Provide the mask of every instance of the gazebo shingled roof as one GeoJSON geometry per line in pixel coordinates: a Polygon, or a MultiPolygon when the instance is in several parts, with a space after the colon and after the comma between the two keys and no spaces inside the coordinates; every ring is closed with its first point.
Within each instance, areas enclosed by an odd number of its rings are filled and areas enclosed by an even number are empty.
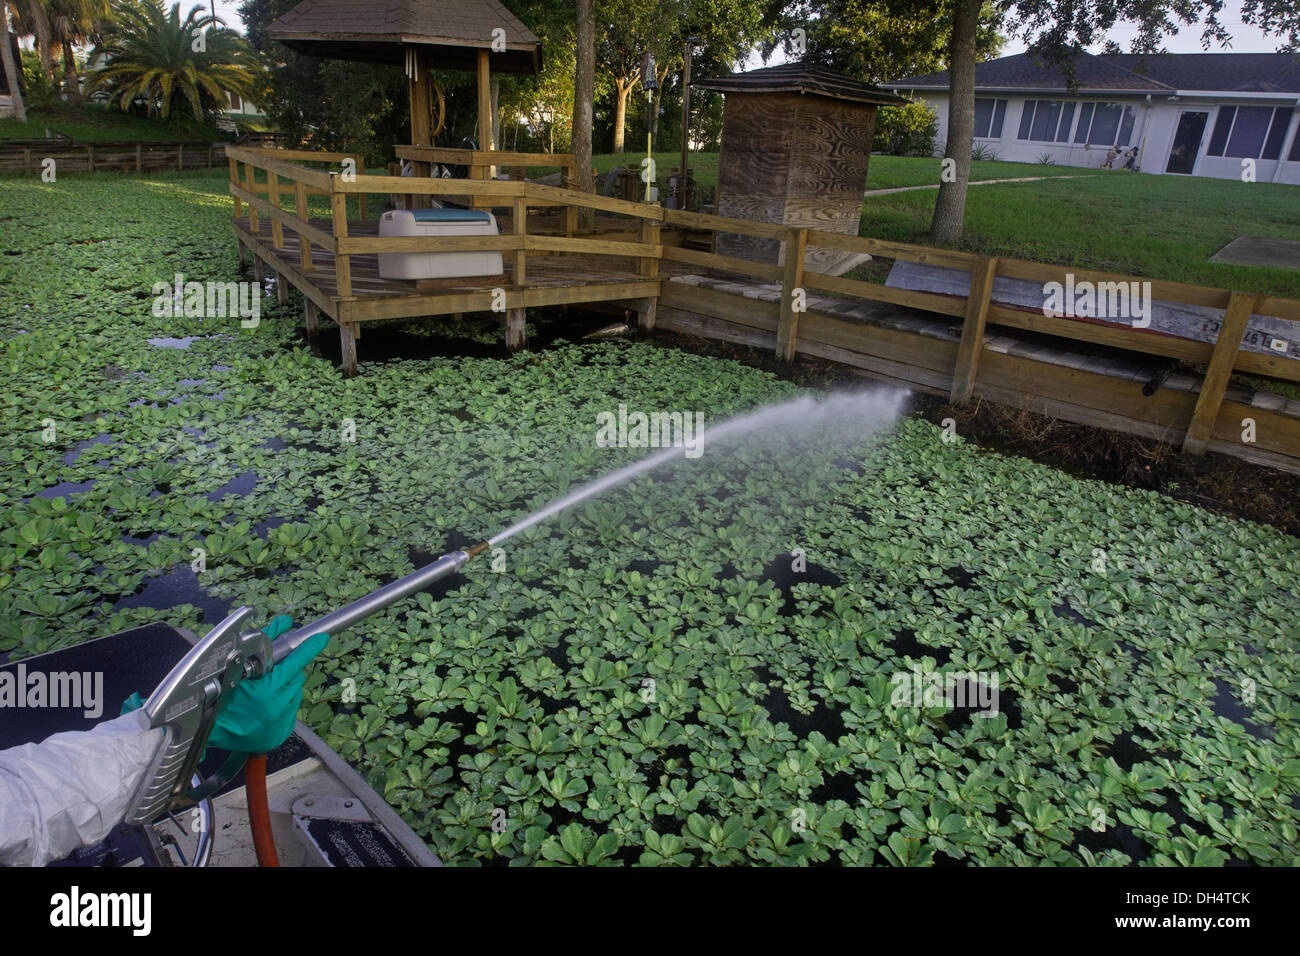
{"type": "Polygon", "coordinates": [[[492,69],[501,72],[537,74],[541,65],[541,43],[535,35],[497,0],[305,0],[270,25],[268,35],[300,53],[328,58],[378,63],[402,64],[407,46],[425,47],[431,55],[431,64],[438,69],[475,70],[478,50],[492,50],[495,29],[504,30],[505,50],[492,53],[492,69]]]}

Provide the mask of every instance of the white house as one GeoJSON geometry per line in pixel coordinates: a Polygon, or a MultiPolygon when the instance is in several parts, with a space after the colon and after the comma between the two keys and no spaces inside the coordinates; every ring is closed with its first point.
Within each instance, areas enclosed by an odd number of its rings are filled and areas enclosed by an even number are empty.
{"type": "MultiPolygon", "coordinates": [[[[1240,179],[1249,173],[1258,181],[1300,184],[1300,56],[1276,53],[1134,54],[1084,54],[1074,61],[1075,89],[1070,91],[1065,73],[1026,53],[980,63],[976,68],[975,147],[990,158],[1034,163],[1046,155],[1059,165],[1100,167],[1112,147],[1139,148],[1137,166],[1142,172],[1240,179]]],[[[939,123],[936,146],[941,151],[946,141],[949,76],[947,71],[880,84],[935,109],[939,123]]]]}

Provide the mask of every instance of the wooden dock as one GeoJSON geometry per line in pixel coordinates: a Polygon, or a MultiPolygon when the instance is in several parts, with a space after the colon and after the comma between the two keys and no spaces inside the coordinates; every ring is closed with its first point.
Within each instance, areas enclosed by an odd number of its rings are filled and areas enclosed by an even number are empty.
{"type": "MultiPolygon", "coordinates": [[[[505,313],[507,347],[523,347],[525,308],[593,302],[624,302],[638,313],[639,324],[772,349],[783,361],[804,354],[843,363],[871,377],[946,396],[956,404],[980,398],[1067,420],[1179,444],[1192,455],[1211,450],[1300,474],[1300,402],[1232,380],[1235,373],[1300,383],[1300,355],[1240,348],[1252,315],[1295,323],[1300,343],[1300,300],[896,243],[816,229],[679,211],[528,182],[355,175],[309,168],[309,162],[337,165],[342,155],[231,148],[229,155],[234,230],[242,258],[279,275],[282,300],[290,285],[304,294],[308,330],[315,333],[320,311],[339,323],[345,375],[356,373],[356,341],[365,322],[479,311],[505,313]],[[990,295],[998,275],[1045,283],[1150,281],[1154,298],[1204,307],[1219,318],[1214,342],[1195,341],[1114,323],[1104,324],[999,304],[990,295]],[[411,196],[417,205],[433,197],[497,210],[501,235],[477,237],[381,237],[366,210],[366,196],[411,196]],[[810,249],[926,263],[970,272],[969,292],[963,296],[920,292],[818,272],[808,266],[824,260],[810,249]],[[500,250],[505,268],[500,276],[423,282],[380,279],[377,265],[380,252],[448,252],[500,250]],[[781,251],[777,265],[709,252],[686,240],[706,234],[739,234],[777,242],[781,251]],[[312,197],[328,197],[329,216],[309,216],[312,197]]],[[[501,165],[546,165],[528,154],[501,154],[501,165]]],[[[473,154],[482,165],[494,154],[473,154]]]]}

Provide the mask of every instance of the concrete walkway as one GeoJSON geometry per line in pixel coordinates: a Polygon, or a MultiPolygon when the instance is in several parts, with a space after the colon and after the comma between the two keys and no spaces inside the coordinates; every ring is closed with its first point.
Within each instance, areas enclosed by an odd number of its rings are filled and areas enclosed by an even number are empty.
{"type": "MultiPolygon", "coordinates": [[[[1097,174],[1087,174],[1083,175],[1047,176],[984,180],[970,182],[970,186],[1010,183],[1044,181],[1042,180],[1092,178],[1097,174]]],[[[867,190],[863,196],[872,196],[940,188],[938,183],[932,184],[872,190],[867,190]]]]}
{"type": "Polygon", "coordinates": [[[1254,236],[1241,236],[1219,250],[1209,261],[1216,263],[1283,268],[1300,269],[1300,241],[1254,236]]]}

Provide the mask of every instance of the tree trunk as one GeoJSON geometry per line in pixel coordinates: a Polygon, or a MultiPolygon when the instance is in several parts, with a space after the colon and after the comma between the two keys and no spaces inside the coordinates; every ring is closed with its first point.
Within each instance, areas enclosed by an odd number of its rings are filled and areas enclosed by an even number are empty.
{"type": "Polygon", "coordinates": [[[64,89],[71,104],[80,106],[83,102],[73,49],[70,41],[66,39],[62,40],[64,67],[64,89]]]}
{"type": "Polygon", "coordinates": [[[25,106],[21,94],[18,67],[12,52],[8,22],[8,10],[4,2],[0,0],[0,63],[3,67],[7,83],[10,88],[10,94],[15,116],[21,122],[27,122],[25,106]]]}
{"type": "MultiPolygon", "coordinates": [[[[592,165],[592,139],[595,61],[594,0],[576,0],[577,18],[576,42],[577,50],[574,102],[572,124],[571,148],[576,166],[574,187],[589,194],[594,188],[592,165]]],[[[594,224],[594,210],[584,208],[579,211],[580,228],[592,228],[594,224]]]]}
{"type": "Polygon", "coordinates": [[[955,6],[949,61],[950,80],[947,139],[943,172],[935,205],[930,233],[931,241],[937,243],[951,242],[962,234],[973,141],[974,115],[974,84],[979,13],[983,0],[958,0],[955,6]]]}
{"type": "Polygon", "coordinates": [[[42,71],[46,79],[52,86],[54,82],[54,66],[50,24],[42,0],[29,0],[29,10],[35,35],[35,41],[40,58],[42,71]]]}
{"type": "Polygon", "coordinates": [[[616,83],[616,106],[614,119],[613,142],[613,152],[620,154],[624,152],[625,130],[628,97],[632,88],[632,84],[622,78],[617,78],[616,83]]]}

